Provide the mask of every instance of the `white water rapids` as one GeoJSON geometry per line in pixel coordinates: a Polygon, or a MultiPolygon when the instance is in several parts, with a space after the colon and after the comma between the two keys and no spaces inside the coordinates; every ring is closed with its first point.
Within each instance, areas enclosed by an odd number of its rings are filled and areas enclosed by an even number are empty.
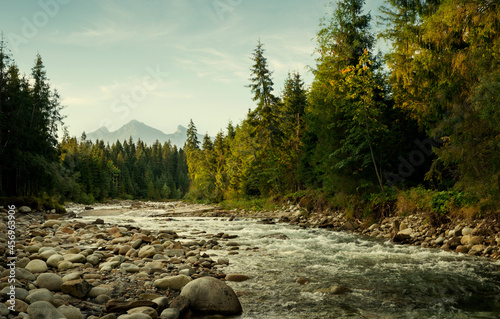
{"type": "MultiPolygon", "coordinates": [[[[345,232],[338,232],[319,229],[303,229],[286,224],[260,224],[251,219],[229,220],[222,218],[195,218],[181,217],[170,220],[162,217],[151,217],[151,212],[129,210],[126,214],[111,216],[100,216],[105,222],[120,225],[130,224],[150,230],[170,229],[187,238],[179,240],[204,239],[207,234],[227,233],[239,237],[229,240],[240,244],[239,254],[227,256],[228,250],[213,250],[206,252],[215,260],[220,257],[229,257],[230,265],[222,270],[226,273],[241,273],[250,276],[250,280],[239,283],[229,282],[235,291],[242,291],[247,294],[239,298],[245,311],[239,318],[291,318],[442,318],[500,318],[500,263],[453,253],[410,246],[395,245],[386,240],[377,240],[345,232]],[[343,286],[349,288],[349,292],[338,295],[316,292],[316,289],[343,286]],[[289,239],[269,238],[264,236],[280,233],[286,235],[289,239]],[[301,286],[295,282],[298,277],[308,278],[309,283],[301,286]]],[[[97,216],[86,216],[83,221],[93,221],[97,216]]],[[[224,241],[219,240],[224,248],[224,241]]]]}

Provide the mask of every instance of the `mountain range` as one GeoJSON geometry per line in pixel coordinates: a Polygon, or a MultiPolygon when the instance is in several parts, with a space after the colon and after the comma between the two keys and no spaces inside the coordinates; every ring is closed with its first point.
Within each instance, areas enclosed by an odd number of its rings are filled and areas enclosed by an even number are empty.
{"type": "MultiPolygon", "coordinates": [[[[87,140],[102,140],[111,144],[116,142],[118,140],[122,142],[132,137],[133,141],[138,141],[139,139],[149,145],[154,144],[157,140],[161,143],[169,141],[174,145],[175,145],[179,148],[184,147],[184,144],[187,138],[187,128],[181,125],[179,125],[174,133],[166,134],[160,130],[156,129],[136,120],[132,120],[115,131],[111,132],[104,126],[90,133],[86,134],[87,140]]],[[[198,134],[198,140],[202,141],[204,135],[198,134]]]]}

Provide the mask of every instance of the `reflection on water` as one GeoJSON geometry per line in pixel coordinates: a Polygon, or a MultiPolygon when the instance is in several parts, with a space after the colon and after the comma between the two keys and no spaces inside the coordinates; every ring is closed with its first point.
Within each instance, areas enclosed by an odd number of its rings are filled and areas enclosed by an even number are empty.
{"type": "MultiPolygon", "coordinates": [[[[228,256],[231,264],[225,268],[225,273],[244,273],[252,278],[246,282],[229,283],[235,291],[241,291],[245,293],[240,299],[244,309],[243,315],[237,318],[446,318],[500,318],[500,264],[479,258],[410,246],[394,245],[388,241],[371,239],[344,232],[299,228],[285,224],[266,225],[250,220],[228,221],[224,219],[201,218],[176,218],[172,220],[147,217],[148,212],[130,212],[126,215],[102,217],[107,222],[119,224],[134,222],[139,227],[150,229],[170,229],[187,238],[204,238],[207,234],[226,233],[239,236],[234,240],[240,245],[239,254],[228,256]],[[349,287],[349,292],[337,295],[320,292],[316,290],[335,286],[349,287]],[[301,286],[295,282],[298,277],[308,278],[309,283],[301,286]],[[282,234],[287,236],[277,236],[265,237],[271,234],[282,234]]],[[[208,251],[212,258],[228,255],[226,250],[208,251]]],[[[95,216],[83,219],[94,220],[95,216]]]]}

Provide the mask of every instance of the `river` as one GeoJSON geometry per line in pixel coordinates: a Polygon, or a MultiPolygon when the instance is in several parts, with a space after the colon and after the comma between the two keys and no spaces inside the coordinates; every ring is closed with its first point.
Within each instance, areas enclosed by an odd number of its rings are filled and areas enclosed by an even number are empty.
{"type": "MultiPolygon", "coordinates": [[[[369,238],[346,232],[340,232],[317,229],[304,229],[286,224],[261,224],[251,219],[238,219],[231,221],[226,219],[208,218],[176,217],[172,219],[148,216],[147,212],[129,212],[120,216],[101,216],[106,222],[120,225],[133,224],[146,229],[170,229],[187,238],[182,240],[205,238],[206,234],[226,233],[239,236],[230,240],[239,243],[238,254],[227,256],[228,250],[212,250],[207,252],[213,259],[228,257],[231,265],[223,269],[225,273],[244,273],[252,278],[242,283],[229,282],[235,291],[241,291],[247,294],[240,297],[244,312],[239,318],[277,318],[388,318],[500,318],[500,263],[480,258],[437,250],[410,246],[396,245],[387,240],[369,238]],[[340,294],[325,293],[320,290],[334,286],[346,287],[350,291],[340,294]],[[298,277],[308,278],[309,283],[304,285],[296,283],[298,277]]],[[[97,217],[88,216],[83,220],[92,220],[97,217]]]]}

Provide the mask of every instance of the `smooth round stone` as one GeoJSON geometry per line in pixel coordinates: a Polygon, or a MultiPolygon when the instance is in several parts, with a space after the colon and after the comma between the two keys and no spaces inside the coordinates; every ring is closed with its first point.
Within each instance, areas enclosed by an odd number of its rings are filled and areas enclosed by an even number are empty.
{"type": "Polygon", "coordinates": [[[57,252],[55,250],[51,249],[47,250],[46,250],[40,253],[40,255],[43,259],[48,260],[49,257],[55,254],[57,254],[57,252]]]}
{"type": "Polygon", "coordinates": [[[147,307],[136,307],[138,308],[134,308],[127,311],[128,314],[145,314],[154,319],[158,318],[158,314],[157,313],[153,308],[147,307]]]}
{"type": "Polygon", "coordinates": [[[65,317],[67,319],[84,319],[84,317],[78,308],[72,306],[68,306],[64,305],[59,307],[58,306],[57,310],[62,313],[65,317]]]}
{"type": "Polygon", "coordinates": [[[37,301],[28,306],[27,313],[30,318],[43,319],[65,319],[67,318],[50,303],[45,301],[37,301]]]}
{"type": "Polygon", "coordinates": [[[180,312],[178,309],[174,308],[168,308],[164,310],[163,311],[160,316],[161,319],[178,319],[180,316],[180,312]]]}
{"type": "Polygon", "coordinates": [[[26,298],[26,302],[30,304],[32,304],[35,302],[40,301],[44,301],[48,302],[52,304],[54,301],[54,296],[48,289],[44,288],[39,288],[41,289],[36,289],[29,291],[29,295],[26,298]]]}
{"type": "Polygon", "coordinates": [[[90,262],[90,264],[95,266],[96,265],[100,262],[100,258],[98,256],[94,255],[89,255],[86,259],[89,264],[90,262]]]}
{"type": "Polygon", "coordinates": [[[120,266],[120,268],[124,270],[128,273],[136,273],[140,271],[140,267],[134,264],[128,263],[122,263],[120,266]]]}
{"type": "Polygon", "coordinates": [[[146,263],[145,267],[152,269],[162,269],[164,268],[164,264],[162,262],[154,261],[152,262],[150,262],[146,263]]]}
{"type": "Polygon", "coordinates": [[[62,271],[67,270],[73,268],[74,268],[74,264],[72,262],[65,260],[58,262],[58,269],[62,271]]]}
{"type": "Polygon", "coordinates": [[[106,295],[102,294],[104,295],[100,295],[95,298],[95,301],[99,304],[105,304],[111,299],[110,296],[106,295]]]}
{"type": "MultiPolygon", "coordinates": [[[[17,287],[14,289],[15,295],[15,297],[18,299],[25,300],[29,293],[26,289],[17,287]]],[[[10,295],[6,294],[12,291],[11,290],[9,286],[5,287],[0,291],[0,296],[5,299],[10,299],[10,295]]]]}
{"type": "Polygon", "coordinates": [[[101,286],[96,286],[98,287],[93,287],[89,292],[87,296],[91,298],[95,298],[99,296],[100,295],[107,295],[111,294],[113,288],[101,286]]]}
{"type": "Polygon", "coordinates": [[[154,281],[154,285],[159,288],[162,289],[166,289],[168,288],[176,290],[180,290],[188,283],[192,280],[190,277],[183,275],[177,275],[179,276],[174,276],[162,278],[154,281]]]}
{"type": "Polygon", "coordinates": [[[72,272],[62,277],[62,281],[65,282],[67,282],[73,280],[77,280],[81,278],[81,273],[79,272],[72,272]]]}
{"type": "Polygon", "coordinates": [[[74,254],[70,253],[64,255],[64,259],[73,263],[85,263],[87,260],[87,258],[83,255],[79,253],[74,254]]]}
{"type": "Polygon", "coordinates": [[[58,267],[59,262],[63,261],[64,259],[64,257],[62,255],[58,254],[53,254],[48,258],[46,263],[47,265],[55,268],[58,267]]]}
{"type": "Polygon", "coordinates": [[[37,286],[41,288],[45,288],[51,291],[59,291],[63,282],[63,281],[59,275],[52,273],[41,273],[37,278],[36,282],[37,286]]]}
{"type": "Polygon", "coordinates": [[[127,245],[123,246],[120,248],[118,253],[121,255],[125,255],[131,248],[132,250],[132,247],[127,245]]]}
{"type": "Polygon", "coordinates": [[[32,273],[40,273],[44,272],[48,270],[47,264],[43,260],[35,259],[36,260],[31,260],[25,268],[26,269],[30,271],[32,273]]]}
{"type": "Polygon", "coordinates": [[[26,253],[35,253],[39,252],[39,251],[41,247],[37,245],[32,245],[30,246],[26,246],[24,249],[26,253]]]}

